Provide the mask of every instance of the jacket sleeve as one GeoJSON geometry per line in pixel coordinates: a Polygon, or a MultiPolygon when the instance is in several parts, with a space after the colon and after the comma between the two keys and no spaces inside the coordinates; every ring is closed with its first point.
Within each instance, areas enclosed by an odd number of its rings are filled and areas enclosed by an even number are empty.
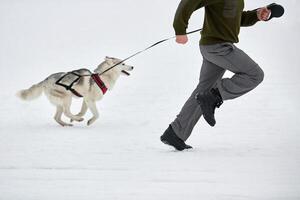
{"type": "Polygon", "coordinates": [[[188,26],[188,22],[193,12],[202,7],[206,6],[208,0],[181,0],[178,7],[174,18],[173,25],[176,35],[184,35],[186,34],[186,30],[188,26]]]}
{"type": "Polygon", "coordinates": [[[255,24],[259,21],[258,17],[257,16],[257,8],[256,10],[248,11],[243,11],[242,13],[241,26],[245,27],[254,25],[255,24]]]}

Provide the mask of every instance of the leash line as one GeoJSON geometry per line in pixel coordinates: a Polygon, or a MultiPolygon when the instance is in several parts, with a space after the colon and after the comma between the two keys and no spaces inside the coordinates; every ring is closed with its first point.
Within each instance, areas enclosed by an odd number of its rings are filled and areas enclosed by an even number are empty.
{"type": "MultiPolygon", "coordinates": [[[[167,38],[159,41],[146,48],[143,50],[139,51],[132,55],[124,59],[107,69],[99,74],[100,75],[101,75],[112,69],[118,65],[141,53],[146,51],[158,45],[171,39],[176,38],[176,36],[172,36],[172,37],[167,38]]],[[[202,30],[202,28],[200,29],[194,30],[186,33],[186,35],[192,34],[198,32],[202,30]]]]}
{"type": "MultiPolygon", "coordinates": [[[[83,75],[79,75],[73,72],[68,72],[57,81],[56,84],[61,86],[65,88],[66,90],[70,90],[72,93],[78,97],[82,97],[82,95],[80,94],[75,90],[71,87],[82,77],[84,77],[91,76],[100,88],[102,91],[104,95],[107,90],[107,89],[104,84],[99,77],[101,75],[107,72],[115,67],[120,64],[139,54],[148,50],[158,45],[171,39],[176,38],[176,36],[172,36],[172,37],[167,38],[159,41],[146,48],[143,50],[139,51],[128,57],[115,64],[109,68],[104,71],[100,73],[89,74],[83,75]],[[60,82],[69,74],[74,74],[72,75],[79,76],[69,85],[67,85],[60,82]],[[95,78],[96,76],[96,80],[95,78]]],[[[187,31],[186,35],[192,34],[198,32],[202,30],[202,29],[203,28],[188,32],[187,31]]]]}

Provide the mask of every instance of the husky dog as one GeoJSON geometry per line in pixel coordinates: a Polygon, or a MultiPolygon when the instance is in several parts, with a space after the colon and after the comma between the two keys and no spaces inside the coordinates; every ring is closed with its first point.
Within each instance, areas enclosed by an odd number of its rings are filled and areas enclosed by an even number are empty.
{"type": "MultiPolygon", "coordinates": [[[[102,99],[105,92],[97,85],[95,80],[91,77],[92,73],[87,69],[79,69],[79,70],[72,71],[76,74],[62,72],[53,74],[48,77],[44,80],[39,83],[32,86],[28,89],[19,91],[17,94],[21,99],[26,100],[32,100],[40,96],[43,91],[50,102],[56,106],[56,112],[54,118],[56,122],[63,126],[72,126],[72,124],[66,123],[61,120],[63,112],[66,117],[70,118],[71,122],[76,121],[80,122],[83,121],[83,117],[88,109],[92,112],[93,116],[92,118],[88,120],[87,125],[91,125],[99,116],[99,114],[95,102],[102,99]],[[78,114],[74,115],[70,112],[70,108],[72,100],[72,97],[77,97],[79,93],[83,97],[83,101],[82,105],[81,110],[78,114]],[[76,91],[77,95],[73,92],[56,83],[61,79],[65,83],[71,84],[76,78],[78,78],[78,81],[74,82],[72,89],[76,91]],[[79,76],[75,76],[78,74],[79,76]]],[[[121,74],[131,75],[127,72],[133,70],[133,67],[120,62],[122,61],[116,58],[106,57],[104,61],[94,70],[95,73],[100,74],[109,68],[117,64],[117,66],[111,69],[103,74],[98,76],[102,81],[107,89],[110,90],[112,89],[116,81],[121,74]]]]}

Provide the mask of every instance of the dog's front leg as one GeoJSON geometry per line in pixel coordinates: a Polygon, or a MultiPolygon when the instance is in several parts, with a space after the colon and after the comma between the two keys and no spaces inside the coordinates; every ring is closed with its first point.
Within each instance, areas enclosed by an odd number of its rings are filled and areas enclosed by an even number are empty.
{"type": "Polygon", "coordinates": [[[96,103],[93,101],[86,101],[87,105],[91,112],[92,112],[93,116],[89,121],[88,119],[87,125],[91,125],[99,116],[98,109],[97,111],[96,103]]]}
{"type": "Polygon", "coordinates": [[[88,108],[86,103],[83,99],[81,110],[76,116],[81,117],[83,117],[86,113],[88,108]]]}
{"type": "MultiPolygon", "coordinates": [[[[79,113],[75,115],[76,117],[80,118],[84,116],[86,114],[88,107],[85,101],[86,100],[83,100],[81,109],[79,113]]],[[[72,122],[73,122],[72,118],[71,121],[72,122]]]]}

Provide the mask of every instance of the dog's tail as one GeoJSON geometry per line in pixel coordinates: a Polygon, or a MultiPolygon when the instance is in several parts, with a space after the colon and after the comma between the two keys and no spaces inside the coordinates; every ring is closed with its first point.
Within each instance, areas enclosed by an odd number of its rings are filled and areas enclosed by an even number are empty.
{"type": "Polygon", "coordinates": [[[17,93],[16,95],[23,100],[28,100],[26,101],[32,100],[37,98],[42,94],[43,90],[43,83],[44,81],[41,82],[32,86],[28,89],[25,89],[18,92],[17,93]]]}

